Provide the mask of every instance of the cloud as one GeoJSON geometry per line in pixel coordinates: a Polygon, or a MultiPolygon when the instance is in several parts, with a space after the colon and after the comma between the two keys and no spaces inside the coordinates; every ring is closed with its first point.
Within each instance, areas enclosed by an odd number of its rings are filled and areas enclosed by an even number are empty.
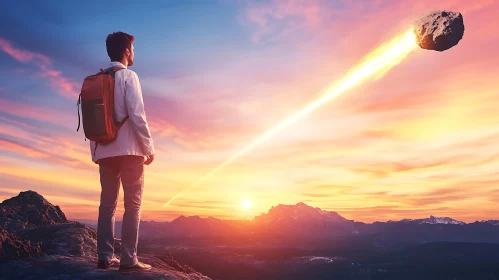
{"type": "MultiPolygon", "coordinates": [[[[54,154],[45,150],[39,149],[24,143],[3,138],[0,137],[0,150],[14,152],[20,155],[31,158],[40,160],[44,162],[49,162],[62,165],[63,166],[68,166],[78,168],[84,168],[88,169],[95,166],[89,162],[87,158],[84,159],[79,156],[79,154],[72,153],[66,154],[63,151],[59,154],[54,154]]],[[[61,149],[61,142],[54,139],[51,144],[59,146],[59,150],[66,150],[63,148],[61,149]]]]}
{"type": "Polygon", "coordinates": [[[76,135],[66,135],[67,130],[63,128],[59,129],[53,128],[47,129],[46,124],[55,125],[62,119],[67,119],[62,115],[54,114],[51,111],[29,105],[11,101],[3,102],[4,100],[0,99],[0,110],[7,110],[7,113],[12,113],[23,116],[19,118],[15,115],[7,114],[3,116],[0,113],[0,138],[3,144],[0,149],[6,151],[12,151],[25,157],[31,158],[35,161],[48,162],[67,167],[80,168],[87,169],[95,165],[90,161],[89,150],[82,143],[88,144],[76,135]],[[57,154],[53,154],[54,149],[57,149],[57,154]],[[42,122],[33,122],[33,120],[37,120],[42,122]],[[81,142],[75,141],[77,139],[81,139],[81,142]]]}
{"type": "Polygon", "coordinates": [[[215,90],[207,94],[191,96],[184,96],[178,99],[169,98],[158,95],[149,95],[144,97],[145,107],[148,121],[154,137],[168,138],[186,150],[195,151],[210,149],[217,149],[232,148],[234,144],[242,140],[246,136],[253,136],[260,132],[254,125],[250,124],[251,120],[246,119],[232,105],[232,101],[231,97],[224,96],[215,90]]]}
{"type": "Polygon", "coordinates": [[[317,36],[332,36],[330,30],[336,32],[335,37],[339,38],[350,33],[354,29],[359,29],[361,26],[370,25],[367,17],[380,19],[380,13],[384,13],[388,14],[388,10],[393,10],[397,11],[396,4],[392,3],[390,5],[386,2],[393,2],[391,1],[356,1],[342,0],[338,1],[318,0],[272,0],[268,1],[248,2],[242,14],[243,21],[252,27],[253,32],[251,36],[251,40],[256,43],[266,40],[274,40],[283,38],[292,34],[300,33],[300,38],[305,39],[308,33],[317,36]],[[361,20],[355,21],[351,19],[363,18],[361,20]]]}
{"type": "Polygon", "coordinates": [[[12,45],[13,44],[0,36],[0,48],[6,53],[18,61],[24,63],[31,63],[39,68],[39,73],[36,75],[47,79],[52,87],[55,88],[60,95],[67,98],[76,99],[79,93],[79,88],[81,85],[63,76],[61,72],[52,67],[53,61],[45,55],[29,51],[16,48],[12,45]]]}
{"type": "Polygon", "coordinates": [[[405,172],[414,171],[419,172],[423,170],[435,168],[451,168],[455,165],[470,160],[470,157],[466,155],[452,155],[444,158],[433,158],[429,160],[425,158],[409,158],[402,161],[397,160],[385,162],[375,160],[369,163],[369,165],[356,165],[348,168],[352,171],[370,175],[376,178],[381,178],[405,172]]]}
{"type": "MultiPolygon", "coordinates": [[[[464,200],[471,198],[468,190],[462,188],[452,187],[448,188],[443,188],[421,194],[401,195],[397,195],[394,197],[398,198],[408,204],[421,207],[427,207],[429,206],[464,200]]],[[[478,195],[475,191],[474,195],[478,195]]]]}
{"type": "Polygon", "coordinates": [[[316,0],[274,0],[267,2],[249,2],[244,12],[244,17],[247,21],[255,26],[251,40],[256,43],[273,36],[278,37],[284,35],[291,30],[303,26],[318,26],[322,21],[324,14],[323,5],[326,1],[316,0]]]}
{"type": "Polygon", "coordinates": [[[18,49],[12,46],[12,44],[6,40],[0,37],[0,48],[15,59],[21,62],[33,62],[38,65],[40,66],[47,65],[51,64],[52,62],[48,57],[42,54],[32,52],[24,50],[18,49]]]}
{"type": "Polygon", "coordinates": [[[0,146],[2,150],[13,151],[26,156],[31,157],[38,158],[42,158],[47,157],[47,154],[43,151],[34,148],[17,142],[4,139],[0,138],[0,146]]]}
{"type": "MultiPolygon", "coordinates": [[[[31,119],[37,121],[43,121],[53,123],[55,124],[61,122],[59,121],[65,119],[68,117],[56,110],[52,110],[45,107],[32,105],[28,103],[14,101],[0,98],[0,110],[2,113],[6,113],[25,119],[31,119]]],[[[76,115],[76,108],[75,113],[76,115]]]]}
{"type": "Polygon", "coordinates": [[[330,197],[333,195],[330,193],[304,193],[300,194],[301,196],[317,198],[317,197],[320,198],[326,197],[330,197]]]}
{"type": "Polygon", "coordinates": [[[407,110],[412,110],[431,105],[431,103],[439,101],[439,97],[438,92],[433,92],[429,91],[423,92],[410,92],[405,91],[392,94],[388,97],[385,95],[383,99],[376,95],[370,96],[370,100],[368,100],[363,103],[357,104],[353,104],[350,108],[357,111],[357,113],[365,113],[369,114],[378,113],[386,114],[391,112],[407,110]]]}

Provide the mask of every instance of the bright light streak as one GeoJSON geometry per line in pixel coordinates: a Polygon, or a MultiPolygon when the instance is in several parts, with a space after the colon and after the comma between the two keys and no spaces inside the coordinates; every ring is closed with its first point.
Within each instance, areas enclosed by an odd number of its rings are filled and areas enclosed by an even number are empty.
{"type": "Polygon", "coordinates": [[[353,87],[360,84],[365,81],[370,77],[377,79],[383,76],[386,72],[399,63],[417,48],[415,36],[412,29],[396,37],[390,42],[379,47],[365,57],[361,63],[352,69],[338,82],[332,84],[326,89],[321,97],[308,105],[297,113],[284,120],[275,127],[257,138],[251,143],[232,156],[210,172],[206,174],[190,186],[176,195],[167,202],[164,206],[165,207],[175,199],[195,187],[256,146],[268,139],[281,130],[314,110],[321,105],[340,95],[340,94],[353,87]]]}

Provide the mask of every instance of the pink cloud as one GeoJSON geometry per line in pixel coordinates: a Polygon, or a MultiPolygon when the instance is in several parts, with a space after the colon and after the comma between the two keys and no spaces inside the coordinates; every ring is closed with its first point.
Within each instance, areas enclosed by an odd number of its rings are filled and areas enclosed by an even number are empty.
{"type": "Polygon", "coordinates": [[[252,41],[257,42],[272,35],[279,36],[286,32],[291,28],[295,28],[302,25],[311,26],[318,26],[322,21],[324,14],[322,6],[326,1],[318,0],[274,0],[267,3],[257,3],[251,2],[247,7],[244,14],[245,19],[256,26],[255,30],[252,36],[252,41]]]}
{"type": "Polygon", "coordinates": [[[38,160],[67,167],[82,168],[88,169],[94,167],[88,154],[88,150],[75,143],[74,139],[65,138],[57,135],[42,135],[33,130],[33,128],[29,129],[0,125],[1,132],[0,135],[0,150],[13,152],[33,160],[38,160]],[[57,154],[52,153],[54,147],[57,147],[57,154]]]}
{"type": "Polygon", "coordinates": [[[59,94],[67,98],[73,99],[77,97],[79,93],[80,84],[73,81],[63,76],[61,72],[53,69],[49,69],[42,65],[41,70],[42,68],[42,72],[40,75],[48,78],[52,87],[58,89],[59,94]]]}
{"type": "MultiPolygon", "coordinates": [[[[23,118],[27,118],[40,121],[54,122],[54,123],[67,118],[67,116],[61,114],[56,111],[44,108],[44,107],[30,105],[30,104],[12,101],[4,99],[0,99],[0,111],[23,118]]],[[[76,109],[75,112],[76,115],[76,109]]]]}
{"type": "MultiPolygon", "coordinates": [[[[31,120],[59,125],[61,124],[60,120],[67,119],[66,115],[54,110],[49,109],[24,103],[0,99],[0,111],[8,114],[4,116],[0,116],[0,133],[1,137],[8,137],[2,140],[2,149],[14,151],[18,153],[38,160],[40,159],[47,160],[67,166],[93,166],[89,158],[87,145],[82,145],[83,135],[80,134],[81,138],[75,134],[70,136],[63,134],[59,131],[45,130],[37,126],[40,123],[33,123],[31,120]],[[49,154],[53,147],[58,147],[58,155],[49,154]],[[9,115],[18,117],[21,119],[13,118],[9,115]],[[15,141],[7,140],[9,139],[15,139],[15,141]],[[76,138],[81,141],[75,141],[76,138]]],[[[76,129],[76,119],[73,127],[70,128],[76,129]]]]}
{"type": "MultiPolygon", "coordinates": [[[[169,138],[175,143],[188,150],[213,149],[229,148],[234,146],[234,143],[243,140],[245,136],[248,138],[263,130],[259,130],[249,123],[234,107],[230,96],[219,96],[215,88],[213,91],[202,95],[189,97],[185,96],[180,100],[174,100],[164,97],[160,97],[153,95],[145,96],[145,103],[147,118],[149,125],[154,137],[169,138]]],[[[200,90],[192,90],[192,92],[200,92],[200,90]]]]}
{"type": "Polygon", "coordinates": [[[46,153],[42,151],[33,148],[16,142],[3,139],[0,139],[0,145],[3,151],[4,150],[13,151],[27,156],[37,158],[46,157],[46,153]]]}
{"type": "Polygon", "coordinates": [[[52,61],[46,56],[42,54],[32,52],[24,50],[21,50],[13,47],[11,43],[6,40],[2,38],[0,38],[0,48],[2,48],[4,52],[5,52],[10,55],[17,60],[24,63],[33,61],[38,64],[43,65],[48,65],[52,63],[52,61]]]}
{"type": "MultiPolygon", "coordinates": [[[[83,161],[81,158],[78,158],[68,154],[54,154],[48,151],[48,150],[36,148],[30,145],[15,141],[0,138],[0,150],[9,151],[14,152],[20,155],[30,158],[44,161],[53,164],[59,164],[63,166],[66,166],[78,168],[86,168],[86,169],[94,167],[94,164],[90,162],[90,160],[83,161]]],[[[54,140],[53,146],[57,145],[54,140]]]]}
{"type": "Polygon", "coordinates": [[[43,77],[48,79],[51,86],[56,89],[59,94],[64,97],[73,99],[77,97],[78,95],[80,85],[77,83],[63,76],[61,72],[52,68],[52,60],[45,55],[15,48],[10,42],[0,37],[0,48],[15,59],[21,62],[26,63],[30,62],[35,64],[40,70],[39,76],[43,77]]]}

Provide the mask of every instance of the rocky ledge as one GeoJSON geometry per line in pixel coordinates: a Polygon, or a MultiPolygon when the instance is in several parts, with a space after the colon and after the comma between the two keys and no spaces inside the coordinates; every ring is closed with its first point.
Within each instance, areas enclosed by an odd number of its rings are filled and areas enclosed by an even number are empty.
{"type": "Polygon", "coordinates": [[[97,259],[93,258],[73,256],[50,255],[42,257],[26,259],[8,262],[0,264],[0,271],[2,271],[2,275],[7,275],[10,277],[0,279],[51,279],[55,280],[82,279],[135,279],[194,280],[209,280],[211,279],[197,272],[187,274],[173,268],[154,256],[140,256],[141,260],[152,265],[153,269],[148,271],[120,272],[117,267],[112,267],[108,269],[98,269],[96,266],[97,259]]]}
{"type": "MultiPolygon", "coordinates": [[[[17,196],[0,203],[0,263],[1,279],[133,279],[206,280],[211,279],[186,266],[182,266],[172,260],[163,261],[152,255],[139,256],[140,260],[152,265],[153,269],[149,271],[121,272],[116,267],[107,269],[97,269],[96,230],[77,222],[68,221],[59,207],[53,205],[33,190],[21,193],[17,196]]],[[[120,240],[116,238],[115,253],[119,256],[120,240]]]]}

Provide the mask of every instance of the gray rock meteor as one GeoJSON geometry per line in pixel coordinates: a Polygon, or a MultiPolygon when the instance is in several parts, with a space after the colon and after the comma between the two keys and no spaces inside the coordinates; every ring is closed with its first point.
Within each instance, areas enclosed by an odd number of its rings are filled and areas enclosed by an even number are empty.
{"type": "Polygon", "coordinates": [[[461,13],[442,10],[444,11],[437,11],[429,13],[422,18],[414,22],[414,31],[418,45],[424,49],[439,51],[441,52],[451,48],[456,45],[462,39],[464,32],[464,23],[461,13]]]}

